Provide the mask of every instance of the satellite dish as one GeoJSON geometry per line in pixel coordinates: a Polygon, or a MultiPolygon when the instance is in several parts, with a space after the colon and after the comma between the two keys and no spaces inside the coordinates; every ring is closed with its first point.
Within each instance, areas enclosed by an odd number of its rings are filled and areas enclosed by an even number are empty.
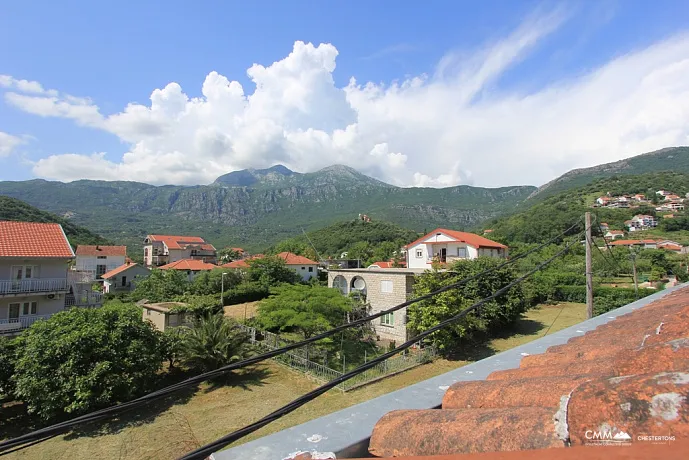
{"type": "Polygon", "coordinates": [[[355,278],[353,285],[354,289],[360,290],[360,291],[365,289],[366,288],[366,284],[364,280],[361,278],[357,278],[356,280],[355,278]]]}

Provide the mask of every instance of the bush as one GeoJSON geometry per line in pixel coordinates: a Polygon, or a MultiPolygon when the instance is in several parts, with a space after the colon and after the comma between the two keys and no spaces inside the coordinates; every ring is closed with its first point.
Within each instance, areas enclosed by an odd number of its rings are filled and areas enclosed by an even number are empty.
{"type": "Polygon", "coordinates": [[[16,340],[4,337],[0,337],[0,395],[12,395],[14,388],[14,384],[12,380],[12,377],[15,372],[16,356],[16,340]]]}
{"type": "Polygon", "coordinates": [[[244,282],[229,290],[224,293],[224,305],[233,305],[242,303],[262,300],[266,298],[270,295],[269,287],[259,282],[244,282]]]}
{"type": "Polygon", "coordinates": [[[18,338],[16,369],[15,368],[16,396],[26,403],[28,411],[45,420],[57,418],[66,414],[76,414],[90,411],[128,400],[149,390],[156,381],[157,372],[161,369],[160,334],[150,322],[143,321],[141,309],[133,305],[115,304],[96,309],[86,309],[76,308],[61,312],[44,321],[36,322],[18,338]]]}
{"type": "Polygon", "coordinates": [[[192,328],[185,332],[179,355],[183,363],[192,369],[202,372],[214,370],[243,358],[251,351],[247,343],[248,337],[233,320],[219,314],[199,319],[192,328]]]}
{"type": "MultiPolygon", "coordinates": [[[[594,290],[594,317],[606,312],[620,307],[635,301],[637,297],[635,290],[631,288],[596,287],[594,290]]],[[[556,286],[554,299],[558,301],[567,302],[586,303],[586,286],[556,286]]],[[[642,298],[657,292],[655,289],[638,289],[638,298],[642,298]]]]}

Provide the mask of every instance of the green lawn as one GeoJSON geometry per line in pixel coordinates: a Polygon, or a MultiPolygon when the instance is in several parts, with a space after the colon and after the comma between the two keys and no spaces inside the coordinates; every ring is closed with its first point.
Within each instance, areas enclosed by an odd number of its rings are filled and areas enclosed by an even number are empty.
{"type": "MultiPolygon", "coordinates": [[[[7,458],[84,460],[97,459],[173,459],[194,448],[251,423],[302,394],[314,388],[318,385],[302,375],[269,361],[235,377],[228,385],[215,387],[203,384],[197,392],[180,395],[173,401],[165,401],[145,411],[129,414],[105,427],[97,428],[86,427],[80,432],[58,437],[11,455],[7,458]]],[[[447,372],[475,360],[509,349],[585,320],[585,304],[561,304],[536,308],[526,313],[513,329],[481,346],[468,347],[465,353],[453,360],[441,359],[344,394],[338,391],[331,391],[241,441],[245,442],[307,421],[447,372]]],[[[20,434],[23,421],[19,405],[6,406],[0,409],[0,439],[20,434]]]]}

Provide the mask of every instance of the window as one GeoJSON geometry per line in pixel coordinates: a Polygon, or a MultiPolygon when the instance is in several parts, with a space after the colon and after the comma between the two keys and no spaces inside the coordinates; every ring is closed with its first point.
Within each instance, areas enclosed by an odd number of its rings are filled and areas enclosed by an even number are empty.
{"type": "Polygon", "coordinates": [[[304,269],[305,271],[305,267],[301,267],[302,272],[304,269]]]}
{"type": "Polygon", "coordinates": [[[106,265],[97,265],[96,268],[96,275],[99,276],[100,276],[106,273],[106,265]]]}
{"type": "Polygon", "coordinates": [[[107,256],[97,256],[97,259],[107,259],[107,256]]]}
{"type": "Polygon", "coordinates": [[[388,326],[394,326],[394,313],[389,313],[387,314],[382,316],[381,319],[381,325],[388,326]]]}
{"type": "Polygon", "coordinates": [[[381,292],[384,293],[392,293],[393,291],[393,282],[390,280],[382,280],[381,283],[381,292]]]}
{"type": "Polygon", "coordinates": [[[20,315],[20,308],[21,304],[19,303],[10,303],[9,306],[9,314],[8,318],[9,320],[18,319],[20,315]]]}
{"type": "Polygon", "coordinates": [[[309,272],[313,272],[313,267],[309,267],[308,270],[309,272]]]}
{"type": "Polygon", "coordinates": [[[465,247],[458,247],[457,250],[457,257],[462,258],[466,258],[467,256],[467,248],[465,247]]]}
{"type": "Polygon", "coordinates": [[[35,301],[31,302],[24,302],[22,308],[22,315],[35,315],[37,312],[37,303],[38,302],[35,301]]]}
{"type": "Polygon", "coordinates": [[[422,258],[423,256],[423,251],[421,249],[417,249],[416,252],[416,258],[422,258]]]}
{"type": "Polygon", "coordinates": [[[122,287],[126,287],[127,283],[127,278],[126,276],[122,276],[122,287]]]}

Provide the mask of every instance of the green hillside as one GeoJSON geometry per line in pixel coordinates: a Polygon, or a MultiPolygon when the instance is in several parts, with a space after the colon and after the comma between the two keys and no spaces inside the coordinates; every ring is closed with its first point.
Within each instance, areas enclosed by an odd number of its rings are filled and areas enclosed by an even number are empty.
{"type": "Polygon", "coordinates": [[[4,196],[0,196],[0,220],[18,221],[48,223],[57,223],[62,225],[66,235],[73,246],[81,244],[90,245],[98,244],[105,245],[110,244],[109,241],[85,228],[74,224],[66,219],[50,213],[43,211],[16,199],[4,196]]]}
{"type": "Polygon", "coordinates": [[[549,182],[541,187],[529,197],[529,201],[539,201],[564,191],[580,187],[599,179],[615,176],[644,174],[654,172],[669,171],[683,173],[689,173],[689,147],[672,147],[639,155],[623,160],[587,168],[575,169],[549,182]]]}
{"type": "MultiPolygon", "coordinates": [[[[542,242],[562,232],[583,215],[587,211],[591,211],[598,222],[607,222],[611,229],[624,230],[624,221],[639,213],[656,214],[654,207],[644,207],[637,209],[623,209],[595,208],[591,207],[597,197],[608,193],[615,195],[643,193],[649,196],[659,189],[671,190],[683,197],[689,190],[689,174],[685,173],[662,172],[630,176],[625,175],[595,180],[590,184],[557,194],[542,201],[519,213],[489,221],[482,227],[492,229],[491,238],[507,243],[535,243],[542,242]]],[[[685,239],[683,233],[664,231],[665,225],[661,225],[658,229],[650,232],[657,236],[664,236],[680,242],[685,239]]],[[[643,236],[641,232],[635,235],[643,236]]]]}
{"type": "Polygon", "coordinates": [[[366,264],[381,260],[384,261],[390,259],[402,246],[408,244],[420,235],[416,232],[389,222],[379,221],[363,222],[359,220],[340,222],[312,232],[285,240],[271,248],[269,252],[275,253],[283,251],[288,251],[314,258],[339,258],[342,253],[347,252],[347,258],[360,259],[366,264]]]}

